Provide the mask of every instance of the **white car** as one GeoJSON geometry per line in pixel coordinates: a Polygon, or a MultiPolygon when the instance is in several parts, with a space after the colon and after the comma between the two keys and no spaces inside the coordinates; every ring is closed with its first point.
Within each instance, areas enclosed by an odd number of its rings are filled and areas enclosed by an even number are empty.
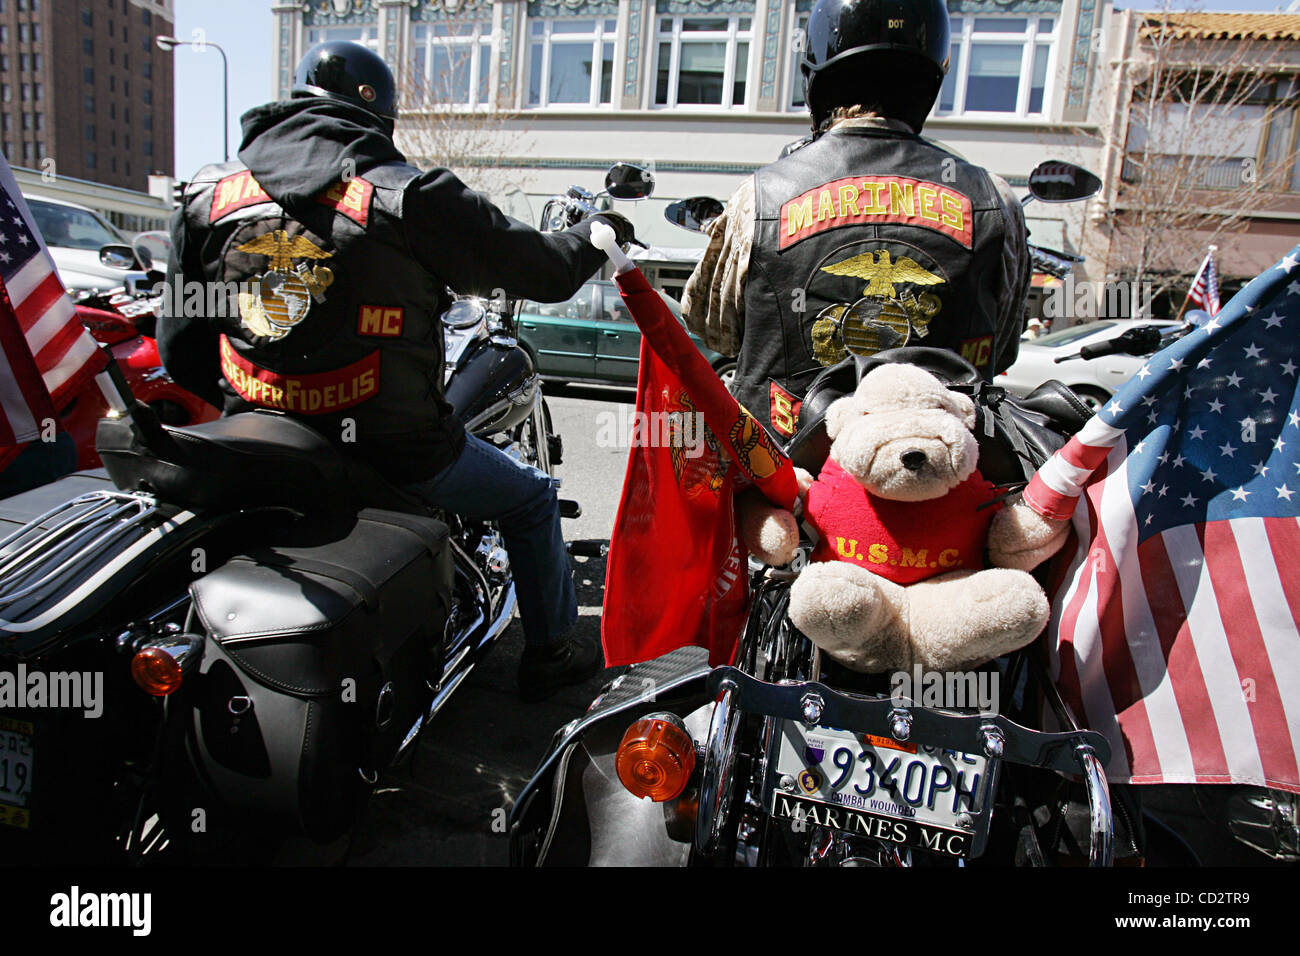
{"type": "Polygon", "coordinates": [[[1021,340],[1017,361],[1005,372],[995,377],[994,383],[1020,396],[1026,395],[1047,380],[1056,379],[1071,387],[1093,410],[1097,409],[1137,372],[1147,357],[1118,353],[1094,359],[1072,358],[1057,364],[1054,359],[1063,356],[1076,355],[1083,346],[1099,344],[1137,326],[1156,326],[1165,334],[1179,327],[1179,323],[1166,320],[1100,320],[1070,327],[1032,340],[1021,340]]]}
{"type": "Polygon", "coordinates": [[[106,290],[145,281],[145,274],[134,257],[128,263],[124,256],[110,257],[111,264],[101,260],[100,251],[105,245],[132,246],[131,242],[93,210],[71,203],[44,197],[25,196],[26,200],[65,287],[71,293],[89,290],[106,290]]]}

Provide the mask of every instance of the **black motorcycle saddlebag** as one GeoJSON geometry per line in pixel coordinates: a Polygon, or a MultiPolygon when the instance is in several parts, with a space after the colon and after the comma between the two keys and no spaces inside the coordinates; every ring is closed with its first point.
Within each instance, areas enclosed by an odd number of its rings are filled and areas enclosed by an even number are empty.
{"type": "Polygon", "coordinates": [[[427,710],[441,665],[444,626],[449,614],[453,574],[447,526],[434,519],[371,509],[353,517],[299,522],[289,539],[239,555],[193,583],[189,591],[207,637],[188,740],[199,775],[228,811],[325,841],[349,828],[368,789],[364,780],[383,770],[427,710]]]}

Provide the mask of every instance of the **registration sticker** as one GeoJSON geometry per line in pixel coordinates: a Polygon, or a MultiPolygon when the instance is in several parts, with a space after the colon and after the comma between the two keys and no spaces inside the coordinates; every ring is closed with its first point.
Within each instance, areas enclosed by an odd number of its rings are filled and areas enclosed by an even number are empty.
{"type": "Polygon", "coordinates": [[[34,727],[32,723],[0,717],[0,824],[27,829],[30,825],[30,798],[32,789],[33,747],[34,727]]]}

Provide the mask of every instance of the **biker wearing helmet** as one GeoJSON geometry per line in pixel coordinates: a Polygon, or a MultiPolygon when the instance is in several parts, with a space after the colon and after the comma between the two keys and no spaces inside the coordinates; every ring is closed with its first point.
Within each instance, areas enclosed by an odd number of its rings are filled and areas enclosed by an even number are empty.
{"type": "MultiPolygon", "coordinates": [[[[589,243],[590,220],[562,233],[544,234],[508,217],[446,169],[421,170],[408,164],[393,143],[397,88],[382,58],[359,44],[335,40],[312,47],[298,66],[291,97],[245,113],[239,161],[203,167],[185,187],[182,205],[173,218],[170,282],[224,283],[239,290],[237,302],[210,315],[164,314],[157,339],[165,365],[175,379],[230,414],[258,407],[277,408],[307,423],[411,493],[469,519],[500,519],[515,576],[526,646],[519,673],[521,694],[534,700],[598,673],[602,664],[600,646],[571,637],[578,612],[552,479],[465,432],[444,398],[444,344],[439,316],[451,302],[447,290],[491,296],[494,290],[546,302],[567,300],[601,266],[604,256],[589,243]]],[[[621,216],[603,215],[622,240],[630,237],[630,225],[621,216]]]]}
{"type": "Polygon", "coordinates": [[[1023,213],[1006,182],[918,135],[941,87],[948,66],[949,26],[945,0],[819,0],[810,15],[801,70],[814,132],[739,186],[721,217],[708,226],[709,244],[686,288],[683,303],[688,325],[712,349],[738,358],[733,393],[782,440],[794,435],[801,398],[817,373],[851,354],[867,355],[904,344],[948,348],[961,354],[988,379],[1014,362],[1024,324],[1030,272],[1023,213]]]}

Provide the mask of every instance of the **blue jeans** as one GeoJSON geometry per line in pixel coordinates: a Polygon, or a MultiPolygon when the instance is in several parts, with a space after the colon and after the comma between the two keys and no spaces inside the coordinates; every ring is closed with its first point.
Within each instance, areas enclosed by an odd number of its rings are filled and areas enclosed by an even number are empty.
{"type": "Polygon", "coordinates": [[[405,490],[435,506],[472,520],[498,520],[511,564],[526,643],[542,646],[563,639],[577,621],[577,603],[568,556],[562,534],[555,485],[547,474],[514,459],[483,440],[467,434],[464,449],[456,461],[432,478],[406,486],[405,490]]]}

